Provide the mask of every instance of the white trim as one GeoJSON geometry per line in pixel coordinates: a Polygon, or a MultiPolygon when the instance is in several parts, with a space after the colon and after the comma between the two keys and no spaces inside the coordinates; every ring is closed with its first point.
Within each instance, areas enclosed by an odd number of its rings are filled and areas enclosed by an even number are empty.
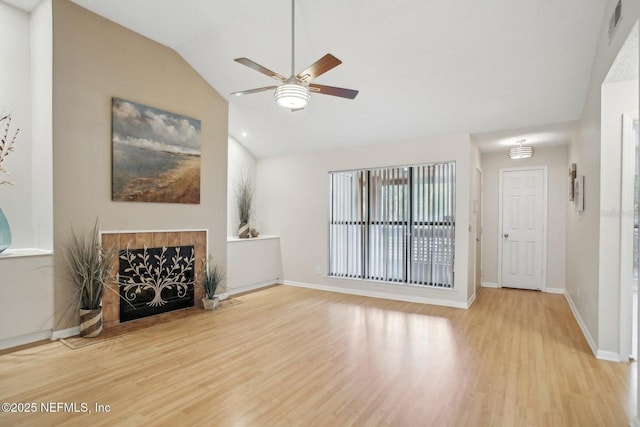
{"type": "Polygon", "coordinates": [[[333,286],[292,281],[285,280],[279,282],[285,285],[340,293],[369,297],[393,300],[406,302],[410,302],[441,306],[464,309],[468,309],[473,301],[461,302],[405,295],[391,294],[384,292],[367,291],[350,288],[346,288],[333,286]]]}
{"type": "Polygon", "coordinates": [[[621,358],[619,353],[598,349],[596,344],[589,332],[572,299],[568,292],[565,292],[564,295],[570,307],[575,319],[580,327],[586,340],[590,347],[595,357],[600,360],[616,362],[628,362],[628,358],[621,358]]]}
{"type": "Polygon", "coordinates": [[[629,423],[629,427],[640,427],[640,417],[636,417],[629,423]]]}
{"type": "Polygon", "coordinates": [[[499,287],[497,283],[491,282],[482,282],[482,287],[491,288],[497,288],[499,287]]]}
{"type": "Polygon", "coordinates": [[[227,237],[227,241],[228,243],[241,242],[247,242],[259,240],[278,239],[279,239],[279,236],[275,235],[261,235],[257,237],[245,238],[240,238],[236,236],[229,236],[227,237]]]}
{"type": "Polygon", "coordinates": [[[125,230],[127,229],[119,230],[99,230],[99,234],[128,234],[149,233],[163,233],[186,232],[199,232],[206,231],[208,237],[208,229],[203,228],[201,229],[168,229],[138,230],[125,230]]]}
{"type": "Polygon", "coordinates": [[[474,288],[474,292],[471,296],[467,301],[467,309],[470,308],[475,301],[476,299],[476,293],[474,288]]]}
{"type": "Polygon", "coordinates": [[[564,295],[565,293],[565,289],[563,288],[545,287],[547,288],[542,290],[542,291],[547,293],[564,295]]]}
{"type": "Polygon", "coordinates": [[[230,297],[228,292],[225,292],[220,294],[214,295],[214,296],[218,298],[219,301],[222,301],[230,297]]]}
{"type": "Polygon", "coordinates": [[[51,330],[46,330],[38,332],[11,338],[0,340],[0,350],[2,350],[27,344],[51,338],[50,337],[52,332],[51,330]]]}
{"type": "Polygon", "coordinates": [[[634,122],[638,120],[638,113],[624,113],[622,117],[621,151],[620,184],[620,214],[617,219],[620,227],[620,271],[619,294],[620,305],[619,312],[619,354],[632,354],[632,347],[633,293],[632,289],[633,277],[633,234],[634,220],[633,216],[634,202],[634,179],[636,163],[636,150],[634,136],[634,122]]]}
{"type": "Polygon", "coordinates": [[[479,173],[479,187],[478,202],[476,207],[476,199],[472,197],[472,216],[475,220],[473,225],[475,232],[473,237],[474,253],[474,273],[473,300],[475,300],[478,289],[483,286],[482,277],[483,277],[482,264],[484,244],[483,232],[484,228],[483,201],[483,172],[480,167],[476,164],[472,181],[473,188],[472,192],[475,197],[475,185],[473,185],[475,178],[479,173]],[[480,265],[477,265],[478,254],[477,251],[476,238],[480,235],[480,250],[480,265]],[[479,214],[480,218],[480,230],[478,230],[478,223],[477,218],[479,214]],[[478,275],[480,279],[480,284],[476,283],[478,275]],[[477,273],[478,268],[479,270],[479,276],[477,273]]]}
{"type": "Polygon", "coordinates": [[[499,196],[498,241],[498,287],[502,287],[502,267],[503,217],[502,213],[503,205],[503,186],[504,172],[524,171],[539,170],[543,170],[543,212],[542,255],[542,281],[540,290],[545,291],[547,284],[547,261],[548,205],[548,168],[545,164],[541,166],[502,168],[499,169],[499,196]]]}
{"type": "Polygon", "coordinates": [[[70,328],[56,331],[52,333],[50,338],[52,341],[57,340],[63,338],[67,338],[73,336],[79,335],[80,333],[80,328],[81,327],[78,326],[70,328]]]}
{"type": "Polygon", "coordinates": [[[9,258],[17,258],[28,257],[45,256],[51,255],[54,253],[49,250],[34,248],[30,248],[12,249],[10,248],[0,254],[0,259],[9,258]]]}
{"type": "Polygon", "coordinates": [[[592,352],[596,358],[598,355],[598,351],[595,342],[589,332],[572,299],[567,291],[564,295],[570,307],[575,319],[580,327],[586,340],[592,351],[592,352]]]}
{"type": "Polygon", "coordinates": [[[596,356],[597,359],[602,360],[614,362],[626,362],[629,360],[624,360],[620,358],[619,353],[603,350],[598,350],[596,356]]]}
{"type": "Polygon", "coordinates": [[[236,288],[227,288],[227,295],[233,295],[241,293],[255,290],[263,288],[277,284],[281,282],[279,279],[275,278],[275,279],[268,280],[251,284],[236,288]]]}

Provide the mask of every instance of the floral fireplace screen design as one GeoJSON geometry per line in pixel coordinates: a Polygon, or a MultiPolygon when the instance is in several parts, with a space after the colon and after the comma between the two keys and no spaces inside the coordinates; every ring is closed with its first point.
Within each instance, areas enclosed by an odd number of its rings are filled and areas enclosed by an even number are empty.
{"type": "Polygon", "coordinates": [[[120,321],[124,322],[178,309],[194,306],[194,275],[195,255],[194,246],[167,247],[136,249],[127,249],[119,251],[118,283],[121,298],[120,307],[120,321]]]}

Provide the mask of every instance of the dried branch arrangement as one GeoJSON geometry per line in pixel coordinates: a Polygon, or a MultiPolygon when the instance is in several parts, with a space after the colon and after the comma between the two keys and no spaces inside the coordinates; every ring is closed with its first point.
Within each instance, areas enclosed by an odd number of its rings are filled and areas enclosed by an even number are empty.
{"type": "MultiPolygon", "coordinates": [[[[0,118],[0,126],[4,127],[0,141],[0,173],[9,174],[4,168],[3,165],[5,159],[9,153],[13,151],[14,142],[19,132],[18,128],[10,139],[9,135],[9,131],[11,122],[11,115],[6,115],[0,118]]],[[[6,184],[13,185],[13,182],[6,180],[1,180],[0,185],[6,184]]]]}

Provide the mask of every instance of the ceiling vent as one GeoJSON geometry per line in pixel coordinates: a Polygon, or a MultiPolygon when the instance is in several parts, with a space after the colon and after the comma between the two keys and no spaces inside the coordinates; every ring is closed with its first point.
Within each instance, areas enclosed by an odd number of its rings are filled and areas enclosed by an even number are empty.
{"type": "Polygon", "coordinates": [[[609,40],[611,40],[616,29],[618,25],[621,20],[622,16],[621,10],[622,6],[621,0],[619,0],[611,17],[609,23],[609,29],[608,33],[609,37],[609,40]]]}

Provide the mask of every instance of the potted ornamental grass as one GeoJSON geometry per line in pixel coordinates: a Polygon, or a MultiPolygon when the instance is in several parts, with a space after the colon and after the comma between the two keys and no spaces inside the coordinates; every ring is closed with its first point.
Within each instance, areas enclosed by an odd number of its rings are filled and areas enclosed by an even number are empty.
{"type": "Polygon", "coordinates": [[[75,287],[75,295],[80,316],[80,335],[86,337],[95,337],[101,334],[103,329],[102,320],[102,297],[112,276],[112,265],[116,251],[103,248],[100,243],[98,232],[98,222],[96,221],[92,231],[77,233],[72,229],[70,238],[66,244],[64,254],[70,277],[75,287]]]}
{"type": "Polygon", "coordinates": [[[201,283],[205,295],[202,300],[204,308],[208,310],[215,310],[219,302],[219,298],[215,293],[220,283],[226,279],[226,276],[224,270],[214,262],[212,256],[207,260],[203,260],[203,268],[202,273],[203,275],[201,283]]]}
{"type": "Polygon", "coordinates": [[[255,193],[253,184],[248,174],[244,174],[240,178],[235,187],[235,198],[239,223],[239,238],[247,238],[251,237],[251,231],[250,222],[253,212],[254,195],[255,193]]]}

